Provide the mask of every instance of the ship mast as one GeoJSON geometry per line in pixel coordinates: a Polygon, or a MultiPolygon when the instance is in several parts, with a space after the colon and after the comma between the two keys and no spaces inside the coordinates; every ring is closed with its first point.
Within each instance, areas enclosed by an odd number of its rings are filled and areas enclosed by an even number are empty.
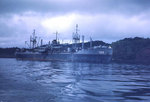
{"type": "Polygon", "coordinates": [[[78,33],[79,29],[78,28],[78,24],[76,24],[75,34],[74,32],[73,35],[73,42],[75,45],[75,50],[77,46],[78,41],[79,43],[80,41],[80,35],[78,33]]]}
{"type": "Polygon", "coordinates": [[[58,34],[59,34],[57,30],[54,34],[56,35],[56,43],[58,40],[58,34]]]}
{"type": "Polygon", "coordinates": [[[37,37],[35,35],[35,28],[32,34],[34,36],[30,36],[30,48],[34,48],[33,49],[36,47],[37,40],[37,37]],[[32,47],[31,46],[32,44],[32,47]]]}
{"type": "Polygon", "coordinates": [[[79,29],[78,28],[78,24],[76,24],[76,34],[78,34],[79,29]]]}
{"type": "Polygon", "coordinates": [[[58,32],[56,30],[56,42],[58,38],[58,32]]]}

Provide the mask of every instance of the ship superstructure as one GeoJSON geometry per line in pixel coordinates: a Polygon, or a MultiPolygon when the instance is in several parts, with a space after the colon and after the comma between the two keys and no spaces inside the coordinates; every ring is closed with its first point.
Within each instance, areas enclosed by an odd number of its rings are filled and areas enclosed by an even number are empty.
{"type": "Polygon", "coordinates": [[[37,36],[35,36],[35,31],[34,29],[33,34],[34,35],[30,36],[30,40],[29,49],[25,49],[21,51],[17,51],[16,53],[16,57],[20,59],[40,60],[50,60],[55,61],[53,60],[64,61],[74,61],[87,62],[91,62],[106,63],[110,62],[112,58],[112,48],[109,46],[100,46],[102,45],[97,46],[93,46],[92,43],[93,42],[91,38],[90,39],[89,47],[85,47],[84,38],[83,34],[81,38],[82,40],[81,44],[80,41],[80,36],[78,32],[78,25],[76,25],[76,29],[74,34],[73,32],[72,41],[74,43],[70,44],[60,44],[60,42],[58,40],[58,32],[54,33],[56,34],[56,39],[54,39],[51,43],[49,42],[48,44],[44,45],[42,44],[43,42],[42,38],[41,40],[41,44],[39,47],[39,42],[37,36]]]}

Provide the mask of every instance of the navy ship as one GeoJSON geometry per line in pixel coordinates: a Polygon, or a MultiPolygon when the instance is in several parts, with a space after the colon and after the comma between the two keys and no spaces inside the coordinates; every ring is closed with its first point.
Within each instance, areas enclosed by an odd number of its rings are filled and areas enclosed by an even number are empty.
{"type": "Polygon", "coordinates": [[[26,41],[25,43],[30,47],[27,49],[21,49],[20,51],[16,51],[16,58],[19,59],[37,60],[54,61],[71,61],[88,62],[104,63],[108,63],[111,61],[112,57],[112,48],[109,46],[100,46],[102,45],[97,46],[93,46],[92,43],[93,42],[91,38],[90,39],[89,47],[85,47],[84,37],[82,34],[82,41],[80,44],[80,36],[78,33],[78,25],[76,25],[76,29],[74,34],[73,32],[72,43],[72,44],[67,43],[63,44],[60,43],[57,37],[58,33],[59,32],[54,33],[56,34],[56,39],[54,39],[51,43],[49,40],[49,43],[45,45],[41,44],[43,43],[43,40],[41,38],[41,43],[39,47],[39,43],[37,40],[37,36],[35,36],[35,29],[32,35],[31,37],[30,35],[30,43],[29,45],[26,41]]]}

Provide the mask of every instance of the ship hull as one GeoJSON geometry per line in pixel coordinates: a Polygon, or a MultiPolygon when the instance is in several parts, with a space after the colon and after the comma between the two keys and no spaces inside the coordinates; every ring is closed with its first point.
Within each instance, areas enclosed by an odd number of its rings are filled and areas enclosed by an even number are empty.
{"type": "Polygon", "coordinates": [[[108,55],[92,54],[81,54],[67,53],[63,53],[49,54],[43,53],[45,54],[41,53],[43,54],[39,53],[32,53],[28,54],[24,53],[17,53],[16,56],[16,58],[21,59],[36,60],[52,61],[57,61],[55,60],[62,61],[74,61],[85,62],[89,62],[104,63],[108,63],[110,62],[112,57],[110,56],[112,55],[108,55]]]}

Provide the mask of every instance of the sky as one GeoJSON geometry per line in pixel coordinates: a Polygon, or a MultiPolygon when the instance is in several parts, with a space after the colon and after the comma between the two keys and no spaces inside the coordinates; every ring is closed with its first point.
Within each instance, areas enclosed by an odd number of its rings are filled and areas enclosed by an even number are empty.
{"type": "Polygon", "coordinates": [[[38,37],[43,39],[43,43],[45,44],[55,39],[55,32],[57,31],[59,32],[58,36],[60,41],[67,42],[71,42],[72,34],[75,30],[75,25],[78,24],[79,26],[79,34],[85,36],[86,41],[90,40],[90,36],[94,40],[101,40],[105,42],[110,43],[124,38],[135,37],[143,37],[145,38],[150,37],[150,0],[0,0],[0,47],[25,47],[25,41],[29,41],[30,36],[35,28],[36,34],[38,37]]]}

